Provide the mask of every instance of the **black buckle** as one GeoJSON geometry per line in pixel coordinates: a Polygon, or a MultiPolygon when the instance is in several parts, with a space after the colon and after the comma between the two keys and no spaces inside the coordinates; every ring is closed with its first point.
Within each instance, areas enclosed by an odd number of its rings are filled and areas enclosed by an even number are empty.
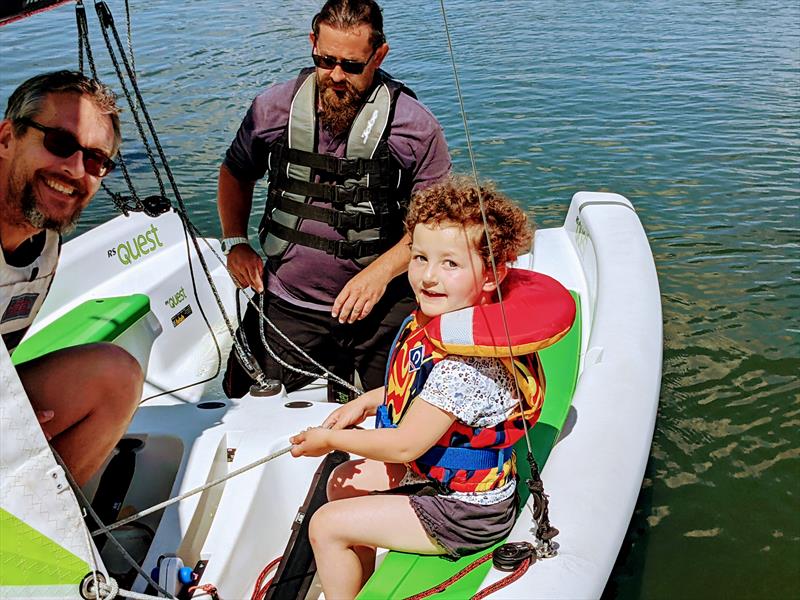
{"type": "Polygon", "coordinates": [[[336,229],[350,229],[358,231],[362,231],[366,229],[375,227],[376,223],[375,219],[375,215],[363,212],[351,213],[337,211],[332,213],[332,218],[329,224],[336,229]]]}
{"type": "Polygon", "coordinates": [[[364,201],[365,197],[369,198],[368,189],[360,187],[344,187],[336,185],[331,188],[330,200],[334,205],[357,204],[364,201]]]}
{"type": "Polygon", "coordinates": [[[336,174],[342,176],[351,175],[355,175],[359,177],[363,177],[364,161],[360,158],[355,158],[351,159],[344,158],[337,160],[336,170],[336,174]]]}
{"type": "Polygon", "coordinates": [[[338,258],[349,259],[359,259],[369,255],[369,254],[364,243],[360,241],[352,241],[341,239],[343,240],[333,240],[331,245],[333,250],[332,254],[338,258]]]}

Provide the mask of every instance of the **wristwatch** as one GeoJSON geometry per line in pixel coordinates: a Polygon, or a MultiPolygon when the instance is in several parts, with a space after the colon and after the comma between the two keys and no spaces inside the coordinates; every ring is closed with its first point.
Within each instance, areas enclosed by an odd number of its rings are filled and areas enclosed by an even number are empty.
{"type": "Polygon", "coordinates": [[[249,244],[249,239],[245,237],[229,237],[221,239],[221,246],[223,254],[227,256],[233,248],[235,246],[241,244],[249,244]]]}

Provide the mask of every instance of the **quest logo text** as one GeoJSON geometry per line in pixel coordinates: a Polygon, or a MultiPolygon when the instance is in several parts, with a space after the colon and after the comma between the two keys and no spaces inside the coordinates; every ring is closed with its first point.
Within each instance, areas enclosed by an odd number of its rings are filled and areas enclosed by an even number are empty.
{"type": "Polygon", "coordinates": [[[116,256],[122,265],[128,265],[137,260],[143,256],[155,251],[165,245],[158,239],[158,229],[154,224],[149,229],[140,234],[136,235],[129,241],[122,242],[116,248],[112,248],[107,251],[108,258],[116,256]]]}

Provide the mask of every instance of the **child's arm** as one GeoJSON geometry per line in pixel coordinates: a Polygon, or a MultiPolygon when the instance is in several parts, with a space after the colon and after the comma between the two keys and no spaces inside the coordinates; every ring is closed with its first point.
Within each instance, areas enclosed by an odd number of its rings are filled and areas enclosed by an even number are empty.
{"type": "Polygon", "coordinates": [[[366,392],[357,398],[345,404],[334,411],[323,422],[322,427],[328,429],[342,429],[360,424],[369,416],[374,416],[378,407],[382,404],[384,396],[384,387],[380,387],[366,392]]]}
{"type": "Polygon", "coordinates": [[[418,397],[411,405],[398,428],[369,430],[355,430],[351,429],[333,430],[317,428],[308,430],[289,439],[294,446],[291,451],[293,456],[320,456],[337,449],[375,460],[392,463],[404,463],[412,461],[422,455],[436,443],[455,421],[455,416],[426,402],[418,397]]]}

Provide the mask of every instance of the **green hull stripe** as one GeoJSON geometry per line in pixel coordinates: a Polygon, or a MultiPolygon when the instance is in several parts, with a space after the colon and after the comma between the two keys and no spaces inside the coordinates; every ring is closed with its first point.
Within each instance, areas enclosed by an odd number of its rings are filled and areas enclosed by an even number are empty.
{"type": "MultiPolygon", "coordinates": [[[[78,585],[90,570],[88,564],[55,542],[5,510],[0,508],[0,594],[4,594],[10,590],[7,586],[51,586],[78,585]]],[[[72,587],[73,596],[77,594],[77,589],[72,587]]],[[[40,590],[39,597],[50,594],[44,594],[40,590]]]]}
{"type": "Polygon", "coordinates": [[[149,312],[150,306],[149,298],[141,293],[128,296],[90,300],[79,305],[23,342],[13,353],[12,362],[16,365],[59,349],[95,342],[112,341],[121,335],[130,326],[149,312]]]}
{"type": "MultiPolygon", "coordinates": [[[[534,454],[540,469],[544,466],[566,420],[577,382],[582,330],[580,298],[575,292],[571,292],[576,304],[576,320],[570,332],[556,344],[539,352],[545,372],[546,382],[545,401],[540,418],[531,433],[534,454]]],[[[439,584],[504,542],[500,542],[487,550],[454,561],[438,556],[426,556],[390,551],[379,568],[367,583],[358,596],[358,600],[373,600],[409,597],[439,584]]],[[[473,596],[480,588],[491,567],[491,561],[487,561],[442,592],[431,597],[440,600],[460,600],[473,596]]],[[[527,445],[524,439],[514,446],[518,456],[517,465],[521,481],[530,476],[530,469],[526,461],[527,445]]],[[[518,488],[522,503],[526,502],[529,495],[527,488],[522,484],[518,488]]]]}

